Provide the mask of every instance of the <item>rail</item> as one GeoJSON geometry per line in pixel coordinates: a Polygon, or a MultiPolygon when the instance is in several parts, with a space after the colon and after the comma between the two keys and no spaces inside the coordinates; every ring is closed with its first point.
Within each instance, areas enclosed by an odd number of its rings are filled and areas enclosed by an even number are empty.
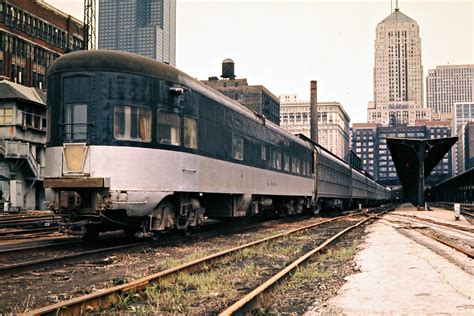
{"type": "Polygon", "coordinates": [[[178,273],[190,273],[198,271],[207,266],[212,265],[230,256],[243,249],[262,244],[271,241],[327,223],[356,215],[351,214],[333,218],[290,230],[271,237],[269,237],[255,241],[229,249],[165,270],[128,283],[110,288],[55,304],[27,312],[28,315],[78,315],[87,312],[92,312],[101,308],[108,308],[112,303],[117,294],[133,291],[137,292],[143,290],[149,285],[174,276],[178,273]]]}

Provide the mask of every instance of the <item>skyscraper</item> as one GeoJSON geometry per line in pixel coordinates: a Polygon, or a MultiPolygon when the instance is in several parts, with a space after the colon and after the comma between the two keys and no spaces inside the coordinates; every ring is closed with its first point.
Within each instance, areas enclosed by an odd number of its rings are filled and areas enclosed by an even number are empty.
{"type": "Polygon", "coordinates": [[[176,58],[176,0],[99,0],[99,22],[98,49],[104,49],[121,50],[140,54],[169,64],[174,66],[176,58]]]}
{"type": "MultiPolygon", "coordinates": [[[[437,66],[436,69],[432,69],[428,70],[428,75],[426,79],[427,85],[427,106],[433,109],[433,112],[442,119],[451,119],[453,107],[455,103],[464,102],[469,102],[474,100],[474,64],[468,65],[449,65],[437,66]]],[[[456,129],[452,131],[456,134],[456,129]]]]}
{"type": "Polygon", "coordinates": [[[423,69],[421,59],[421,42],[418,23],[401,12],[397,7],[392,13],[378,24],[376,29],[374,79],[374,102],[369,102],[368,113],[368,122],[386,125],[414,125],[416,120],[431,118],[430,110],[423,108],[423,69]]]}

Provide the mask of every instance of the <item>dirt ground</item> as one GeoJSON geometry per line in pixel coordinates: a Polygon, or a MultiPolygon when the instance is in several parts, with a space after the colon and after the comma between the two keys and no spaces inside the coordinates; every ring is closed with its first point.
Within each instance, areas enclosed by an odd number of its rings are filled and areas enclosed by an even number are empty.
{"type": "MultiPolygon", "coordinates": [[[[0,278],[0,312],[21,312],[96,291],[100,289],[122,284],[159,271],[181,262],[187,261],[204,256],[219,249],[229,248],[286,230],[321,220],[314,218],[285,224],[274,225],[267,227],[263,226],[257,230],[244,233],[228,235],[201,240],[192,238],[181,244],[169,246],[160,246],[159,241],[155,246],[116,252],[104,257],[100,255],[86,260],[72,260],[58,268],[37,270],[17,275],[0,278]]],[[[31,259],[41,259],[36,257],[31,259]]]]}

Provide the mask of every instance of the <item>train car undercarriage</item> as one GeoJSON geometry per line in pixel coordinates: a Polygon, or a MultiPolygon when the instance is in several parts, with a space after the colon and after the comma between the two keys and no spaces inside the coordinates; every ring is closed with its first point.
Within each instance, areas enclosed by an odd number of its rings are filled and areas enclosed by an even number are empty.
{"type": "MultiPolygon", "coordinates": [[[[306,211],[313,210],[312,199],[307,197],[265,196],[246,194],[169,193],[155,208],[145,214],[138,214],[127,209],[127,204],[122,202],[118,204],[113,200],[109,191],[103,188],[73,188],[61,189],[55,188],[54,192],[50,189],[49,194],[54,196],[50,203],[49,208],[62,217],[62,230],[67,233],[82,236],[87,240],[95,240],[100,232],[119,230],[124,230],[127,236],[144,237],[158,239],[162,233],[173,230],[181,231],[187,234],[203,225],[205,218],[220,220],[232,220],[260,216],[266,217],[274,215],[287,216],[301,214],[306,211]]],[[[129,200],[131,206],[138,202],[129,200]]]]}

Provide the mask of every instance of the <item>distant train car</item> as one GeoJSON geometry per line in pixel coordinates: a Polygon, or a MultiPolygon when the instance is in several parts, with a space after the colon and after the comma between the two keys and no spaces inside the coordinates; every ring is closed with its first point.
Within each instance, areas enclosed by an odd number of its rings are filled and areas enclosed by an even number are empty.
{"type": "Polygon", "coordinates": [[[172,67],[148,58],[129,53],[99,50],[70,53],[57,59],[48,70],[48,116],[50,123],[46,153],[45,187],[50,209],[62,215],[65,227],[72,233],[80,233],[93,240],[100,231],[123,229],[131,235],[139,231],[146,235],[158,236],[161,232],[171,229],[188,230],[202,224],[204,216],[220,219],[229,219],[277,212],[291,214],[318,210],[322,207],[344,207],[356,201],[374,202],[385,198],[376,195],[375,182],[356,172],[346,163],[310,141],[287,133],[258,114],[172,67]],[[364,180],[372,191],[365,193],[363,186],[364,180]],[[353,187],[353,174],[357,174],[357,188],[353,187]]]}

